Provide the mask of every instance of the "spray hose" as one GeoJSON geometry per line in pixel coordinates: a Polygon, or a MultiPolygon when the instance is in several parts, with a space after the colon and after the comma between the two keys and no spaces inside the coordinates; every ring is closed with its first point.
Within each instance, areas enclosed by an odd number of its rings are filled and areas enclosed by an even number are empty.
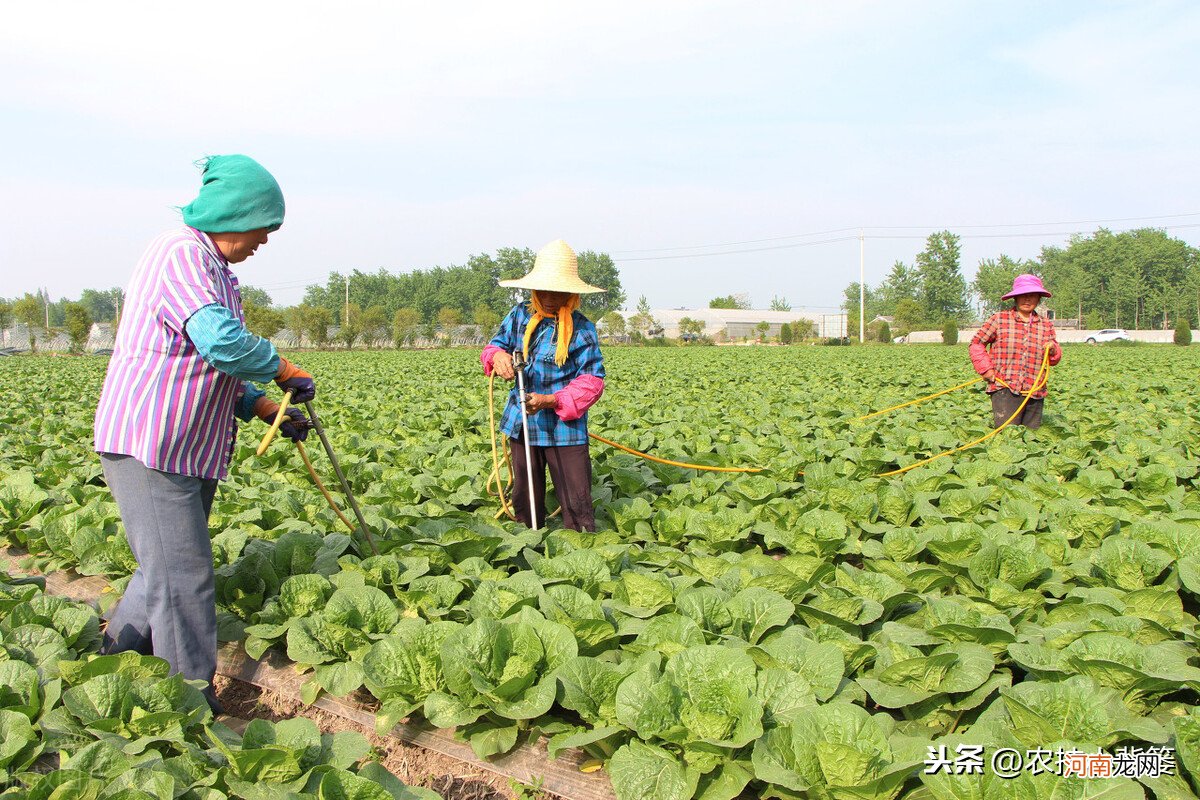
{"type": "MultiPolygon", "coordinates": [[[[516,519],[508,498],[508,492],[513,482],[511,455],[507,437],[499,437],[502,441],[498,446],[494,404],[494,391],[495,375],[489,377],[488,396],[489,422],[493,467],[486,483],[487,494],[498,498],[501,507],[494,518],[506,515],[511,519],[516,519]],[[502,466],[507,470],[507,478],[501,477],[502,466]]],[[[898,469],[880,473],[874,477],[890,477],[897,476],[941,458],[969,449],[990,439],[1009,426],[1023,411],[1033,394],[1047,385],[1050,366],[1049,362],[1051,345],[1047,343],[1039,370],[1032,385],[1024,394],[1024,398],[1014,413],[1002,424],[983,436],[962,445],[898,469]]],[[[729,473],[761,473],[764,468],[748,467],[718,467],[686,463],[659,458],[589,432],[588,437],[619,450],[656,463],[696,470],[729,473]]],[[[977,377],[942,391],[911,401],[855,418],[855,421],[861,421],[924,402],[970,386],[985,378],[977,377]]],[[[996,375],[996,382],[1015,393],[1005,381],[996,375]]],[[[558,516],[562,509],[558,509],[550,517],[558,516]]]]}
{"type": "MultiPolygon", "coordinates": [[[[508,491],[513,482],[511,454],[507,437],[498,437],[495,418],[494,397],[495,374],[489,376],[488,393],[489,427],[490,432],[493,467],[486,481],[486,491],[488,495],[497,497],[501,506],[495,517],[506,515],[512,520],[516,518],[508,498],[508,491]],[[501,474],[502,465],[508,474],[505,479],[501,474]],[[498,438],[502,439],[500,445],[496,444],[498,438]]],[[[664,459],[631,448],[614,441],[589,432],[588,437],[601,443],[646,460],[656,463],[701,471],[732,473],[758,473],[765,470],[755,467],[724,467],[695,464],[664,459]]],[[[548,516],[557,516],[561,508],[548,516]]]]}

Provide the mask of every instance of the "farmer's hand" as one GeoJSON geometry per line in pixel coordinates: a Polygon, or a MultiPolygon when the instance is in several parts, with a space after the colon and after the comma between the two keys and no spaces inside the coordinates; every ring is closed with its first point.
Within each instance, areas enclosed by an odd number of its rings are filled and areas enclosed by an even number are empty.
{"type": "MultiPolygon", "coordinates": [[[[285,413],[285,417],[279,429],[279,433],[295,442],[304,441],[307,437],[311,423],[300,409],[295,407],[289,407],[285,413]]],[[[273,424],[279,409],[279,404],[264,396],[256,401],[253,409],[256,416],[268,424],[273,424]]]]}
{"type": "Polygon", "coordinates": [[[492,362],[492,368],[494,373],[506,380],[510,380],[514,379],[515,375],[512,356],[507,352],[500,350],[494,354],[492,362]]]}
{"type": "Polygon", "coordinates": [[[293,394],[292,400],[298,403],[305,403],[315,398],[315,385],[312,375],[300,369],[284,358],[280,356],[280,366],[275,380],[277,384],[286,391],[291,390],[293,394]]]}
{"type": "Polygon", "coordinates": [[[552,410],[556,408],[557,402],[555,395],[549,394],[526,393],[526,409],[528,413],[533,413],[542,410],[552,410]]]}
{"type": "Polygon", "coordinates": [[[281,435],[295,442],[305,441],[312,425],[300,408],[290,406],[285,413],[285,419],[278,430],[281,435]]]}
{"type": "Polygon", "coordinates": [[[994,369],[989,369],[983,376],[985,380],[989,383],[996,383],[996,373],[994,369]]]}

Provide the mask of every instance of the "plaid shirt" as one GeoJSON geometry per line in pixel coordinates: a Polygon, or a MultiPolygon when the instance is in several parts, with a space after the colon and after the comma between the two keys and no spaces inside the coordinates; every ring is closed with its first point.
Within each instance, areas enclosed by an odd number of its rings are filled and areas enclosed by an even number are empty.
{"type": "MultiPolygon", "coordinates": [[[[574,334],[569,346],[567,359],[561,367],[554,362],[557,339],[557,321],[548,319],[540,322],[531,339],[529,351],[529,363],[524,372],[526,393],[552,394],[563,389],[575,378],[581,375],[593,375],[603,380],[605,373],[596,327],[581,312],[575,311],[573,315],[574,334]]],[[[587,444],[587,413],[576,420],[564,421],[550,408],[529,415],[530,444],[534,446],[568,446],[587,444]]],[[[526,302],[514,307],[505,318],[491,344],[511,354],[522,346],[525,328],[533,313],[526,302]]],[[[520,438],[522,431],[522,417],[518,399],[519,393],[515,382],[501,420],[501,432],[512,438],[520,438]]]]}
{"type": "MultiPolygon", "coordinates": [[[[1045,345],[1052,342],[1056,346],[1051,350],[1050,365],[1056,365],[1062,357],[1052,322],[1035,311],[1028,321],[1022,321],[1015,310],[1010,308],[993,314],[983,325],[973,338],[970,347],[971,359],[976,370],[981,376],[991,369],[1015,391],[1021,393],[1028,391],[1033,386],[1041,367],[1045,345]]],[[[1033,394],[1033,398],[1043,398],[1048,393],[1045,387],[1033,394]]],[[[987,391],[991,393],[1000,388],[999,384],[990,384],[987,391]]]]}

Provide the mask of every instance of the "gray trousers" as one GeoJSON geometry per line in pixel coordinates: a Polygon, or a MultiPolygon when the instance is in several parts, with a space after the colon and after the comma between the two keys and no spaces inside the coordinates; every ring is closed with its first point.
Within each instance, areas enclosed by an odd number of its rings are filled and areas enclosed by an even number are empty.
{"type": "Polygon", "coordinates": [[[210,703],[214,698],[211,688],[216,666],[217,636],[212,545],[207,522],[218,481],[191,477],[150,469],[131,456],[100,454],[106,481],[117,503],[131,549],[139,565],[109,620],[101,651],[108,654],[130,650],[163,658],[170,664],[171,672],[209,683],[210,703]]]}
{"type": "MultiPolygon", "coordinates": [[[[993,411],[994,427],[999,427],[1015,413],[1024,399],[1023,395],[1015,394],[1009,390],[1001,388],[991,394],[991,399],[993,411]]],[[[1031,398],[1025,406],[1020,415],[1012,421],[1011,425],[1022,425],[1030,429],[1038,429],[1042,422],[1044,398],[1031,398]]]]}

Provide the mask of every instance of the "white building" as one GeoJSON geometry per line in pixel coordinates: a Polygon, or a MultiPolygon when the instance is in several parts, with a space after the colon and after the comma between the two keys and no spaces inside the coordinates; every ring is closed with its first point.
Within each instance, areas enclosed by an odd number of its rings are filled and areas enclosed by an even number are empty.
{"type": "Polygon", "coordinates": [[[701,309],[655,309],[650,313],[663,330],[662,335],[671,338],[679,338],[679,320],[686,318],[704,322],[703,336],[714,337],[721,333],[729,339],[753,338],[759,335],[757,326],[762,322],[768,322],[767,337],[778,338],[783,323],[793,324],[805,319],[812,323],[816,335],[822,337],[838,337],[846,335],[846,317],[842,312],[813,309],[795,309],[787,311],[699,308],[701,309]]]}

